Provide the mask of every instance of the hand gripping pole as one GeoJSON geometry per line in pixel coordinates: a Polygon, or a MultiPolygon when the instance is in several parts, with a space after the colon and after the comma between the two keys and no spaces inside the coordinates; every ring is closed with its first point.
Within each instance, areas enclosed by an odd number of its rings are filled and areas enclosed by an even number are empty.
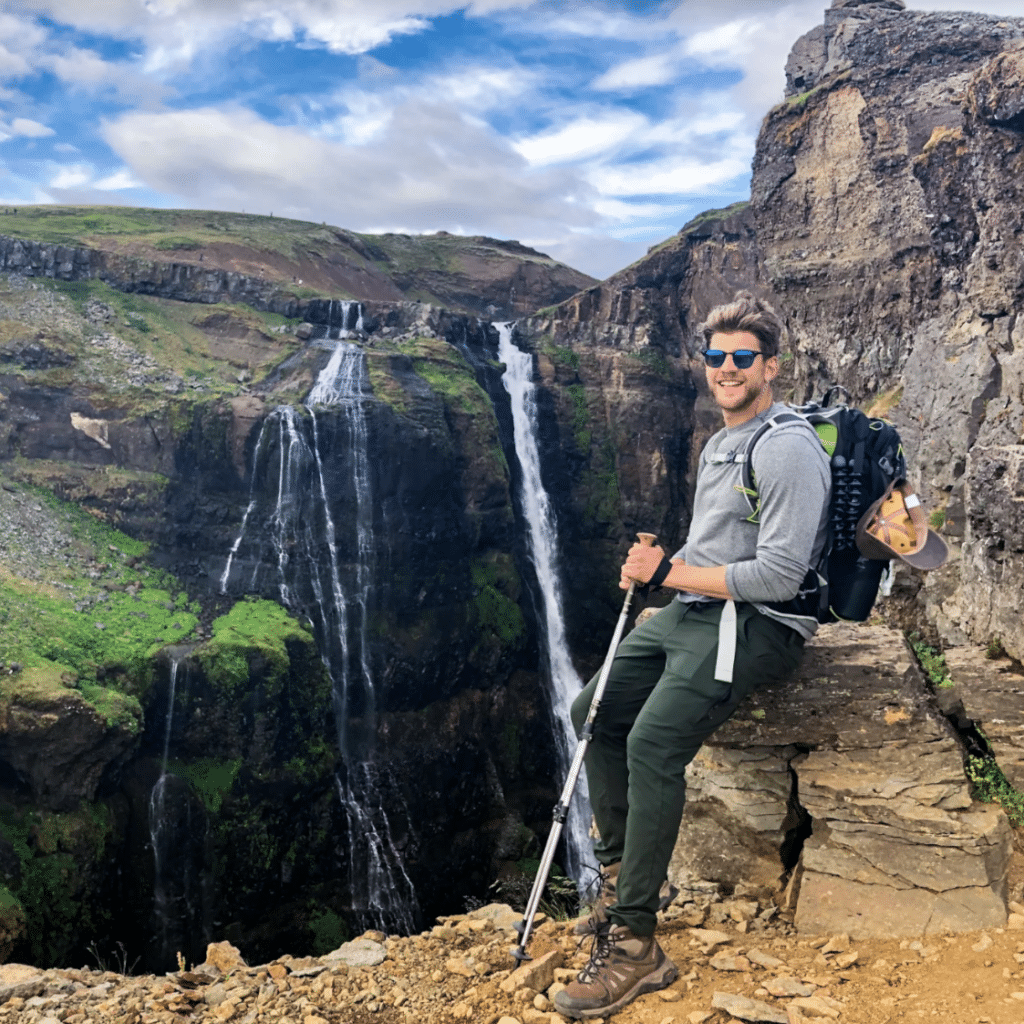
{"type": "MultiPolygon", "coordinates": [[[[543,894],[559,840],[568,814],[569,806],[583,763],[587,748],[593,736],[593,726],[606,686],[615,654],[620,642],[638,581],[632,580],[629,586],[598,681],[594,694],[569,771],[558,802],[553,809],[553,822],[536,874],[534,884],[521,921],[514,926],[520,937],[519,945],[511,950],[511,955],[520,962],[532,960],[525,950],[532,933],[533,923],[543,894]]],[[[655,544],[656,534],[638,533],[639,543],[649,547],[655,544]]]]}

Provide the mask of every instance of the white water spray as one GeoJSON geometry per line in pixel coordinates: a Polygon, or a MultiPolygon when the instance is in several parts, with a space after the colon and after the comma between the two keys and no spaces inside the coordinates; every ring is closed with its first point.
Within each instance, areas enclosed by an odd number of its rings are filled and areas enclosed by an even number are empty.
{"type": "MultiPolygon", "coordinates": [[[[537,576],[543,605],[543,636],[552,715],[555,720],[560,775],[565,778],[578,743],[570,719],[571,704],[580,691],[581,682],[571,662],[565,632],[562,590],[558,566],[558,540],[556,518],[541,477],[541,466],[537,437],[536,387],[533,383],[533,357],[516,346],[512,340],[513,323],[495,323],[499,336],[499,359],[507,366],[502,381],[510,396],[515,448],[522,475],[519,499],[528,528],[528,551],[537,576]]],[[[591,880],[584,868],[595,865],[588,834],[590,811],[585,780],[581,774],[570,808],[565,828],[567,859],[566,871],[581,887],[591,880]]]]}

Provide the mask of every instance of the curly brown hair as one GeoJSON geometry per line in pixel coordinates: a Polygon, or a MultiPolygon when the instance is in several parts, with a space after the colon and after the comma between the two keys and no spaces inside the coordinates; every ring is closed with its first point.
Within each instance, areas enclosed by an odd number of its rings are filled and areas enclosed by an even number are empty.
{"type": "Polygon", "coordinates": [[[749,332],[758,338],[764,358],[769,358],[778,354],[782,334],[785,328],[783,322],[767,302],[746,291],[738,291],[731,302],[715,307],[698,329],[707,348],[714,333],[749,332]]]}

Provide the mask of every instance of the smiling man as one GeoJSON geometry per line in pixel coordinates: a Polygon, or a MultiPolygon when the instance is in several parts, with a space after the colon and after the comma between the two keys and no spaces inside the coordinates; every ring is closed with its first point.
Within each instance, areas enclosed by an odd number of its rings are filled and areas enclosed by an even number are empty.
{"type": "MultiPolygon", "coordinates": [[[[660,547],[633,546],[622,568],[620,588],[634,581],[675,588],[676,599],[630,634],[619,646],[596,719],[585,761],[594,816],[601,836],[594,849],[602,870],[602,889],[589,917],[577,924],[577,932],[594,934],[589,964],[554,1001],[560,1013],[577,1018],[609,1016],[642,994],[668,986],[679,973],[654,939],[657,910],[685,804],[685,770],[704,740],[731,715],[741,700],[755,688],[791,674],[801,659],[805,640],[817,630],[816,618],[801,614],[794,602],[816,567],[825,544],[831,479],[828,460],[813,428],[802,419],[774,425],[755,447],[752,464],[760,504],[753,515],[743,489],[742,468],[748,441],[763,423],[787,409],[774,401],[771,384],[779,371],[778,353],[783,324],[765,303],[742,291],[731,303],[715,308],[701,327],[708,388],[723,413],[724,426],[701,452],[691,528],[685,545],[670,560],[660,547]]],[[[583,727],[597,683],[596,676],[575,701],[571,715],[578,733],[583,727]]]]}

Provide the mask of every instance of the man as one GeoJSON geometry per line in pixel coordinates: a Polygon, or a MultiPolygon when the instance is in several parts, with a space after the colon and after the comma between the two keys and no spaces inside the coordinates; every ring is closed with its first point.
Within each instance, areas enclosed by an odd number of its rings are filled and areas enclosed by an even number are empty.
{"type": "MultiPolygon", "coordinates": [[[[669,560],[661,548],[633,545],[621,570],[620,588],[651,582],[678,590],[675,600],[628,635],[616,653],[585,760],[593,811],[600,836],[594,850],[602,869],[602,891],[588,919],[576,931],[595,934],[590,961],[574,982],[554,998],[559,1012],[577,1018],[609,1016],[640,995],[669,985],[679,973],[654,939],[659,896],[679,829],[685,800],[685,770],[704,740],[731,715],[741,700],[757,687],[791,674],[801,659],[805,639],[813,635],[818,623],[790,607],[825,545],[831,476],[828,459],[812,427],[804,421],[775,425],[755,446],[752,463],[759,504],[755,515],[742,488],[742,459],[748,440],[764,421],[786,409],[774,401],[770,384],[779,372],[778,350],[783,324],[765,303],[742,291],[731,303],[715,308],[701,327],[708,388],[723,414],[724,428],[709,440],[700,457],[692,522],[685,546],[669,560]]],[[[597,684],[596,676],[574,702],[571,718],[580,733],[597,684]]]]}

